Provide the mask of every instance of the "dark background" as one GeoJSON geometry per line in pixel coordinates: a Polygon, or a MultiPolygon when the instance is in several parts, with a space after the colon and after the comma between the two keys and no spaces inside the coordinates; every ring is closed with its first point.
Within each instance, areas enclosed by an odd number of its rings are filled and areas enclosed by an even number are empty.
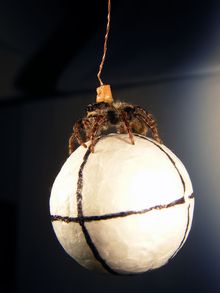
{"type": "Polygon", "coordinates": [[[220,200],[219,196],[220,186],[219,170],[220,160],[219,152],[220,146],[220,1],[134,1],[112,0],[112,22],[108,52],[102,80],[111,84],[114,96],[119,99],[138,104],[151,110],[157,118],[161,135],[166,145],[179,156],[190,173],[196,197],[196,205],[192,229],[186,244],[170,264],[152,272],[130,277],[104,276],[89,272],[81,267],[64,252],[57,240],[51,226],[49,212],[49,202],[50,190],[55,177],[67,156],[67,144],[73,123],[85,114],[84,109],[87,104],[95,101],[95,90],[98,85],[96,75],[102,54],[107,12],[107,0],[80,1],[42,0],[0,0],[0,101],[1,165],[0,198],[1,232],[0,248],[2,269],[0,287],[1,292],[40,293],[107,292],[171,292],[186,293],[220,292],[220,217],[219,212],[220,200]]]}

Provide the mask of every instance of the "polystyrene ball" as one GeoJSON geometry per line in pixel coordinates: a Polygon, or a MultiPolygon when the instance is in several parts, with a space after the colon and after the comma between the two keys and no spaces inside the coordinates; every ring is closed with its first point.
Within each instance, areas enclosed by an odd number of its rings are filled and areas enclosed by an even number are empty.
{"type": "Polygon", "coordinates": [[[50,206],[51,218],[54,230],[59,241],[67,253],[83,266],[87,268],[114,274],[134,274],[158,268],[164,265],[178,252],[185,242],[191,227],[193,215],[194,201],[192,186],[189,176],[183,164],[168,148],[147,137],[135,135],[135,145],[131,144],[127,134],[111,134],[100,138],[95,147],[95,152],[91,153],[90,149],[81,146],[74,151],[64,164],[53,185],[50,200],[50,206]]]}

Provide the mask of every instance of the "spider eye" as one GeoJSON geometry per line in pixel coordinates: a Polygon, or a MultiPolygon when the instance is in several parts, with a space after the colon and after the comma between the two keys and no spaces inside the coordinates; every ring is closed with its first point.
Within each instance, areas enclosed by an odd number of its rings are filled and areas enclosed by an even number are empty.
{"type": "Polygon", "coordinates": [[[101,102],[96,104],[97,106],[97,108],[102,109],[109,107],[109,104],[105,102],[101,102]]]}
{"type": "Polygon", "coordinates": [[[95,111],[104,109],[109,107],[109,104],[104,102],[100,102],[100,103],[89,104],[86,109],[88,113],[89,112],[93,112],[95,111]]]}
{"type": "Polygon", "coordinates": [[[87,112],[91,112],[94,111],[94,104],[89,104],[86,109],[87,112]]]}
{"type": "Polygon", "coordinates": [[[129,106],[126,106],[123,110],[125,111],[123,112],[129,113],[133,113],[134,112],[134,108],[129,106]]]}

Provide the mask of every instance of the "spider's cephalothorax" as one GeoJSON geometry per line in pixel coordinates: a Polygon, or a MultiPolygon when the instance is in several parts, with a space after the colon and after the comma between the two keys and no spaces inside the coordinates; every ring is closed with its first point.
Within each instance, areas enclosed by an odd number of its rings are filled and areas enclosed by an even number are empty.
{"type": "Polygon", "coordinates": [[[73,152],[74,148],[74,144],[76,140],[81,146],[87,147],[85,143],[89,140],[91,140],[91,151],[93,152],[97,137],[105,131],[113,128],[118,133],[128,133],[131,143],[133,144],[135,143],[134,138],[132,133],[135,133],[143,135],[147,135],[148,129],[150,129],[153,137],[157,142],[162,143],[158,133],[157,124],[152,114],[146,111],[139,106],[130,104],[123,102],[116,102],[111,103],[101,102],[87,105],[87,116],[77,121],[73,127],[73,132],[69,140],[69,155],[73,152]]]}

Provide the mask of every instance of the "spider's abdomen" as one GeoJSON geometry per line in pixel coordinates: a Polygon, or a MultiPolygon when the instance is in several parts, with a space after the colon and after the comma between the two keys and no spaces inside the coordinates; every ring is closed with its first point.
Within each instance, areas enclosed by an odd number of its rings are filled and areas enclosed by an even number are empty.
{"type": "Polygon", "coordinates": [[[117,112],[113,110],[108,110],[107,113],[107,118],[109,122],[113,125],[115,125],[119,123],[119,120],[117,112]]]}

